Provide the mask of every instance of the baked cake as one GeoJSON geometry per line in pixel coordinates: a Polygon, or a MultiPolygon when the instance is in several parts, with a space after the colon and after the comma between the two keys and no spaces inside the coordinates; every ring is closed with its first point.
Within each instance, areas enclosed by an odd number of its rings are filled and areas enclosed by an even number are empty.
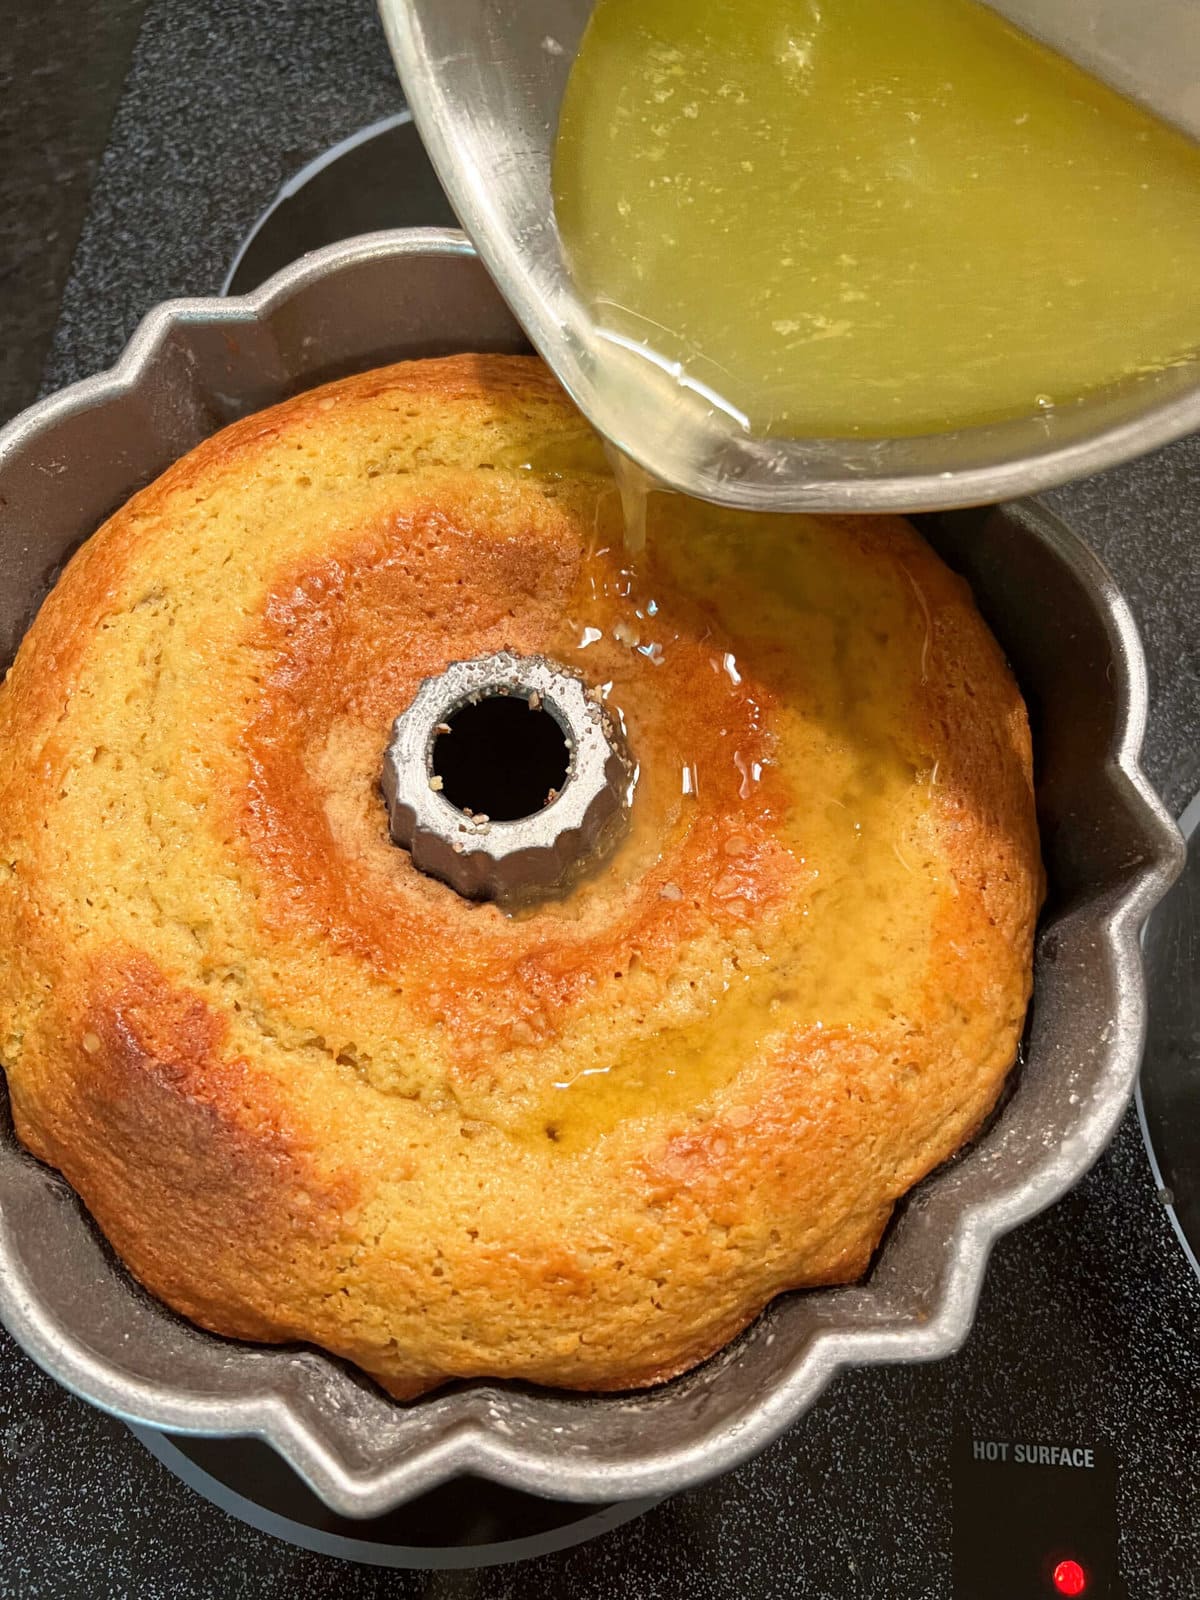
{"type": "Polygon", "coordinates": [[[1027,717],[1016,686],[968,591],[906,522],[894,518],[750,517],[664,494],[652,496],[645,554],[623,549],[619,499],[597,440],[537,359],[463,355],[401,364],[312,391],[222,430],[128,502],[77,553],[32,625],[0,694],[0,1043],[19,1137],[68,1178],[135,1277],[179,1312],[217,1333],[258,1341],[310,1341],[357,1364],[402,1399],[452,1378],[503,1377],[595,1391],[649,1386],[721,1348],[782,1290],[851,1281],[865,1271],[897,1199],[979,1129],[1013,1064],[1030,990],[1033,931],[1041,890],[1027,717]],[[391,726],[428,675],[499,649],[576,668],[624,729],[638,776],[628,828],[617,848],[569,891],[514,911],[462,898],[391,841],[379,777],[391,726]]]}

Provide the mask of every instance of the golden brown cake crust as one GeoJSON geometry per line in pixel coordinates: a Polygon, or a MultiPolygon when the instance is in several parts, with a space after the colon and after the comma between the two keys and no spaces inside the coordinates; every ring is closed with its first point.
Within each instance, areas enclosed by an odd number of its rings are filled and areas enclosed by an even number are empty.
{"type": "Polygon", "coordinates": [[[719,1349],[782,1289],[848,1280],[864,1272],[897,1197],[968,1138],[993,1105],[1013,1059],[1028,997],[1033,927],[1041,891],[1027,721],[1015,684],[963,586],[899,519],[781,519],[825,577],[798,636],[726,598],[738,581],[689,557],[712,510],[664,498],[644,572],[633,575],[613,538],[617,501],[592,435],[534,358],[467,356],[401,364],[302,395],[218,433],[127,504],[77,554],[31,628],[0,696],[0,1041],[19,1137],[70,1180],[137,1277],[176,1309],[214,1331],[259,1340],[309,1339],[359,1364],[401,1398],[455,1376],[502,1376],[597,1391],[649,1385],[719,1349]],[[623,712],[642,770],[631,836],[609,866],[565,901],[513,919],[422,877],[388,840],[377,775],[389,725],[428,672],[502,646],[576,661],[623,712]],[[821,897],[840,864],[821,855],[830,825],[801,777],[862,794],[900,862],[890,920],[842,928],[821,897]],[[612,627],[639,583],[670,599],[672,635],[658,659],[612,627]],[[889,698],[825,693],[860,645],[887,670],[889,698]],[[884,955],[839,999],[840,937],[884,955]],[[871,629],[837,598],[847,587],[894,619],[871,629]],[[834,953],[814,968],[797,930],[811,910],[814,946],[834,953]],[[609,1086],[560,1092],[594,1060],[609,1086]],[[711,1045],[706,1017],[737,1017],[711,1045]],[[763,989],[786,957],[799,976],[763,989]],[[700,790],[678,784],[681,750],[700,790]],[[580,619],[604,624],[583,649],[580,619]]]}

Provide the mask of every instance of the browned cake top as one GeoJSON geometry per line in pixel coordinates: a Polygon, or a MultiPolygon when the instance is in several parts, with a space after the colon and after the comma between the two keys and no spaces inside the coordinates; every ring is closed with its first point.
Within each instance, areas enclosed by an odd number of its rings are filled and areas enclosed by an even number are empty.
{"type": "Polygon", "coordinates": [[[451,1376],[498,1375],[599,1390],[651,1383],[709,1355],[782,1289],[860,1274],[897,1197],[966,1138],[992,1106],[1014,1055],[1029,990],[1032,930],[1040,892],[1027,721],[1017,690],[965,587],[899,519],[753,518],[655,495],[645,556],[623,551],[615,488],[588,428],[533,358],[460,357],[402,364],[306,394],[219,433],[132,500],[77,555],[31,629],[0,698],[0,1044],[21,1137],[66,1173],[137,1276],[174,1306],[215,1330],[261,1339],[309,1338],[357,1362],[402,1396],[451,1376]],[[639,773],[629,833],[609,860],[568,895],[510,915],[422,875],[389,839],[378,775],[391,724],[425,678],[455,660],[505,648],[577,666],[624,724],[639,773]]]}

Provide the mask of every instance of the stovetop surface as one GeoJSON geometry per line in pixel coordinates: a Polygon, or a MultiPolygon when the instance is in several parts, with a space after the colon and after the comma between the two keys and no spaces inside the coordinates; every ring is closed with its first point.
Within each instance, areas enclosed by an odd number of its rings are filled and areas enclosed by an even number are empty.
{"type": "MultiPolygon", "coordinates": [[[[943,1600],[952,1595],[952,1489],[966,1505],[972,1441],[1024,1441],[1089,1450],[1114,1469],[1119,1582],[1104,1592],[1137,1600],[1200,1597],[1200,1286],[1171,1228],[1131,1110],[1110,1150],[1068,1198],[996,1247],[972,1335],[959,1355],[931,1366],[848,1372],[778,1444],[732,1475],[662,1504],[575,1549],[481,1572],[387,1572],[295,1548],[240,1522],[181,1484],[125,1427],[66,1394],[0,1336],[0,1595],[84,1597],[317,1596],[610,1597],[866,1597],[943,1600]]],[[[99,163],[74,154],[71,182],[84,172],[87,207],[45,364],[46,389],[110,365],[145,309],[171,295],[218,292],[242,242],[285,182],[334,143],[404,107],[370,0],[195,0],[187,7],[150,0],[135,39],[137,1],[86,0],[71,7],[54,0],[45,22],[51,86],[59,92],[63,29],[106,40],[74,87],[117,106],[99,163]],[[133,42],[131,62],[117,34],[116,11],[133,42]]],[[[1146,768],[1178,814],[1200,784],[1200,437],[1046,498],[1106,559],[1139,618],[1150,666],[1153,699],[1146,768]]],[[[0,239],[21,258],[25,290],[37,279],[27,264],[44,243],[45,293],[59,300],[54,263],[66,258],[46,216],[0,179],[0,201],[9,211],[0,239]]],[[[26,30],[8,106],[22,106],[50,153],[62,118],[28,64],[38,53],[26,30]]],[[[1012,1479],[997,1479],[992,1520],[1018,1534],[1012,1479]]],[[[0,313],[8,341],[27,337],[29,294],[0,313]]],[[[0,23],[14,24],[22,0],[0,0],[0,23]]]]}

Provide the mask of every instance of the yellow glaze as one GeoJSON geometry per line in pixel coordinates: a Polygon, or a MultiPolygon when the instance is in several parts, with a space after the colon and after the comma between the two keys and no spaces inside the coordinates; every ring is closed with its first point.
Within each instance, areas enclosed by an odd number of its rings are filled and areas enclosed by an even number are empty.
{"type": "MultiPolygon", "coordinates": [[[[735,793],[748,802],[766,774],[783,782],[776,836],[791,854],[804,887],[787,918],[772,923],[683,1023],[635,1030],[607,1048],[604,1033],[577,1042],[571,1065],[516,1121],[521,1130],[556,1153],[576,1149],[640,1113],[646,1105],[685,1116],[734,1082],[747,1062],[768,1056],[798,1029],[891,1026],[923,983],[939,897],[947,892],[937,853],[929,848],[928,806],[935,773],[911,725],[910,708],[920,696],[930,635],[926,598],[902,566],[864,561],[844,525],[819,519],[734,513],[663,495],[649,497],[647,549],[639,556],[623,549],[617,495],[611,492],[598,514],[596,542],[554,653],[588,673],[601,650],[618,642],[625,662],[607,692],[614,701],[637,701],[639,681],[665,670],[681,641],[693,647],[697,615],[709,617],[713,646],[703,662],[728,697],[728,734],[740,727],[765,736],[760,745],[712,729],[700,750],[682,718],[672,747],[670,727],[655,729],[653,766],[643,769],[632,837],[595,890],[616,899],[664,845],[665,788],[679,796],[670,824],[683,854],[694,808],[686,803],[733,768],[735,793]]],[[[736,898],[739,840],[726,841],[728,883],[711,886],[720,897],[736,898]]]]}
{"type": "Polygon", "coordinates": [[[970,0],[598,0],[563,103],[554,171],[557,218],[575,275],[602,325],[676,363],[758,432],[793,436],[900,435],[937,431],[1059,408],[1112,381],[1164,368],[1200,346],[1200,149],[970,0]]]}

